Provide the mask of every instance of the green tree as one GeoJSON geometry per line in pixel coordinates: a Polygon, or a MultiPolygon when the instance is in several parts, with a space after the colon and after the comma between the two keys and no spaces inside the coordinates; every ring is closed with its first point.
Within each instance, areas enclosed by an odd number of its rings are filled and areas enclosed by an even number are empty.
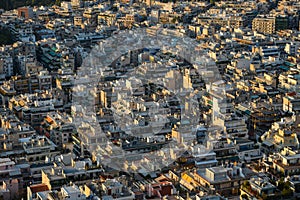
{"type": "Polygon", "coordinates": [[[248,200],[249,199],[247,195],[246,194],[244,194],[242,195],[241,196],[243,200],[248,200]]]}
{"type": "Polygon", "coordinates": [[[268,198],[267,194],[265,193],[262,194],[262,199],[265,200],[269,199],[268,198]]]}
{"type": "Polygon", "coordinates": [[[287,197],[292,196],[293,192],[290,188],[286,189],[288,188],[284,188],[282,192],[282,196],[287,197]]]}
{"type": "Polygon", "coordinates": [[[13,37],[9,29],[5,28],[1,28],[0,26],[0,45],[6,45],[13,44],[13,37]]]}
{"type": "Polygon", "coordinates": [[[56,0],[55,3],[55,5],[60,5],[61,4],[61,0],[56,0]]]}
{"type": "Polygon", "coordinates": [[[248,189],[250,188],[250,184],[248,180],[247,180],[243,182],[242,186],[248,189]]]}

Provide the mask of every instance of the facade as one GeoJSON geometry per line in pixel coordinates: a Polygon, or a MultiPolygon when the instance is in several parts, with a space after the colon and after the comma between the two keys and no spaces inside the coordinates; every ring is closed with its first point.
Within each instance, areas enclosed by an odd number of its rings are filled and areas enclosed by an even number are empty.
{"type": "Polygon", "coordinates": [[[17,9],[18,13],[18,17],[21,17],[27,19],[33,18],[33,9],[30,7],[22,7],[24,8],[19,8],[17,9]]]}
{"type": "Polygon", "coordinates": [[[241,168],[235,167],[231,168],[219,167],[210,167],[212,168],[207,168],[203,171],[199,170],[194,173],[195,180],[199,183],[204,187],[213,193],[218,193],[222,195],[231,195],[238,194],[238,191],[241,184],[245,178],[241,168]]]}
{"type": "Polygon", "coordinates": [[[277,159],[274,159],[273,166],[275,171],[283,173],[284,175],[293,174],[298,172],[300,168],[299,161],[299,153],[296,151],[291,150],[289,147],[286,147],[279,153],[276,154],[279,156],[277,159]]]}
{"type": "Polygon", "coordinates": [[[62,197],[66,199],[83,200],[87,199],[85,198],[87,197],[83,194],[81,192],[78,186],[74,185],[72,186],[68,186],[68,187],[66,186],[61,188],[62,197]]]}
{"type": "Polygon", "coordinates": [[[45,137],[37,136],[34,135],[28,138],[23,138],[21,141],[26,157],[27,162],[32,163],[37,163],[41,162],[43,163],[45,161],[46,157],[51,158],[59,154],[59,151],[56,151],[56,146],[52,141],[45,137]]]}
{"type": "Polygon", "coordinates": [[[266,197],[267,198],[276,198],[275,194],[276,190],[276,186],[270,183],[268,178],[264,177],[252,177],[248,182],[244,182],[243,188],[242,186],[241,191],[241,197],[247,196],[245,197],[250,198],[258,198],[262,196],[262,195],[266,197]],[[246,184],[245,183],[248,183],[248,185],[246,184]]]}
{"type": "Polygon", "coordinates": [[[0,52],[0,74],[3,75],[5,76],[3,77],[9,77],[13,75],[13,61],[12,57],[8,54],[1,54],[0,52]]]}
{"type": "Polygon", "coordinates": [[[271,34],[275,33],[276,22],[274,17],[257,17],[253,20],[252,25],[252,29],[253,31],[257,31],[266,34],[271,34]]]}

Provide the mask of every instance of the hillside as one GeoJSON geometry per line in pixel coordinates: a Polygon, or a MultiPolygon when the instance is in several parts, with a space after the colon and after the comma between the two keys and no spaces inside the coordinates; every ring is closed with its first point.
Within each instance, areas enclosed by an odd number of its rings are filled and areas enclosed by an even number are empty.
{"type": "Polygon", "coordinates": [[[33,6],[48,5],[52,5],[61,1],[59,0],[0,0],[4,2],[0,4],[0,8],[2,9],[9,10],[24,6],[33,6]]]}

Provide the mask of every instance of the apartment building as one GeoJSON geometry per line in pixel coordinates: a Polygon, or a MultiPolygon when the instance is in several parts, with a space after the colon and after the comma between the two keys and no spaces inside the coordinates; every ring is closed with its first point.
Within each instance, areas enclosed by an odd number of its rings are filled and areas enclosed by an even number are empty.
{"type": "Polygon", "coordinates": [[[254,18],[253,22],[252,23],[252,30],[255,31],[266,34],[271,34],[275,33],[275,27],[276,23],[275,21],[275,17],[257,16],[259,17],[254,18]]]}
{"type": "Polygon", "coordinates": [[[207,168],[202,170],[198,170],[194,172],[194,177],[196,181],[213,194],[217,193],[225,196],[237,194],[239,193],[239,188],[245,178],[245,176],[242,169],[238,167],[234,166],[229,168],[218,166],[219,167],[215,167],[207,168]]]}

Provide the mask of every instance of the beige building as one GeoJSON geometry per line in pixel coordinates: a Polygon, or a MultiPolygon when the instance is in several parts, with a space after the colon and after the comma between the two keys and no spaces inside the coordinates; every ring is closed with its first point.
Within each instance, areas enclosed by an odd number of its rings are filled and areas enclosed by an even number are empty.
{"type": "Polygon", "coordinates": [[[214,167],[198,170],[193,173],[195,181],[212,193],[217,193],[226,196],[234,195],[238,194],[240,186],[244,179],[246,179],[246,178],[243,172],[242,168],[235,166],[231,168],[226,168],[222,166],[218,167],[214,167]]]}
{"type": "Polygon", "coordinates": [[[275,17],[257,17],[253,20],[252,25],[252,30],[255,31],[266,34],[273,34],[275,31],[275,17]]]}
{"type": "Polygon", "coordinates": [[[285,147],[281,152],[276,154],[276,156],[279,158],[274,157],[276,158],[272,161],[273,163],[273,167],[275,171],[276,172],[280,172],[284,174],[286,177],[286,175],[290,175],[295,173],[299,173],[300,169],[300,155],[298,151],[294,151],[289,147],[285,147]]]}

